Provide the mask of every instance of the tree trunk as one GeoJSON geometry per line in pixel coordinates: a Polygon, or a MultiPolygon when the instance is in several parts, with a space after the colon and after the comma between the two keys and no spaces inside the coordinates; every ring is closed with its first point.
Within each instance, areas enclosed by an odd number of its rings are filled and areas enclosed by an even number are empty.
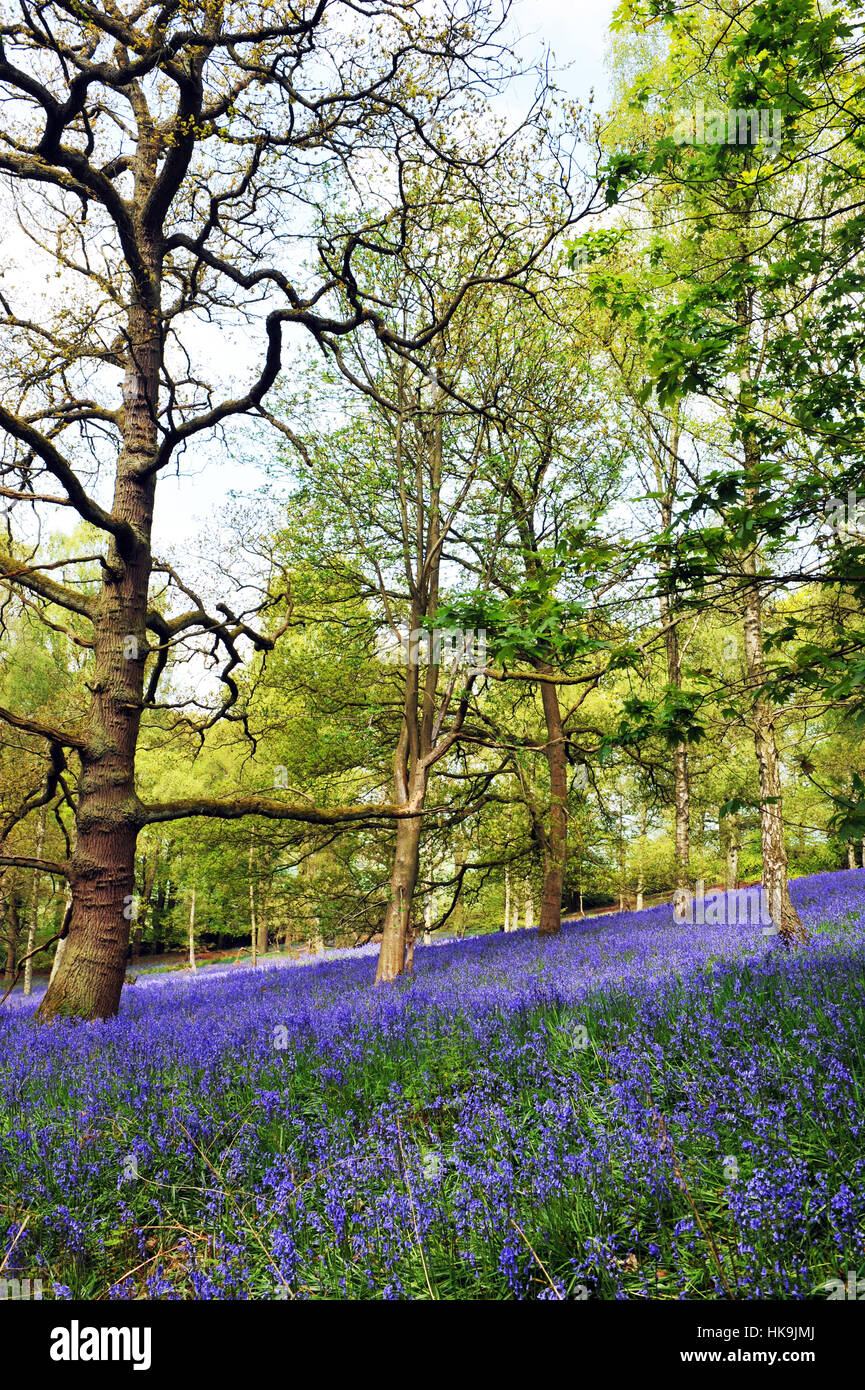
{"type": "Polygon", "coordinates": [[[635,904],[635,911],[643,910],[644,900],[645,874],[645,845],[647,829],[648,813],[645,804],[641,803],[638,822],[637,865],[637,874],[635,904]]]}
{"type": "Polygon", "coordinates": [[[739,858],[741,847],[738,816],[726,817],[728,826],[727,833],[725,879],[725,888],[728,892],[738,889],[739,873],[739,858]]]}
{"type": "Polygon", "coordinates": [[[532,929],[534,925],[534,904],[533,891],[531,881],[527,879],[525,882],[525,912],[524,921],[525,929],[532,929]]]}
{"type": "Polygon", "coordinates": [[[189,967],[193,972],[197,971],[195,948],[195,915],[196,891],[193,887],[191,894],[189,919],[188,924],[188,947],[189,967]]]}
{"type": "Polygon", "coordinates": [[[269,938],[268,921],[268,909],[270,893],[268,889],[259,903],[258,924],[258,952],[262,957],[267,954],[269,938]]]}
{"type": "Polygon", "coordinates": [[[171,860],[170,856],[173,841],[169,841],[165,849],[165,877],[158,883],[152,913],[153,950],[155,955],[162,954],[164,950],[164,928],[166,913],[171,910],[172,900],[170,870],[171,860]]]}
{"type": "Polygon", "coordinates": [[[414,920],[411,916],[407,927],[406,938],[407,943],[404,972],[410,975],[413,971],[413,964],[416,935],[414,920]]]}
{"type": "Polygon", "coordinates": [[[250,932],[252,965],[254,969],[257,965],[258,935],[256,919],[253,876],[254,846],[253,838],[251,835],[249,848],[248,867],[248,881],[250,912],[250,932]]]}
{"type": "MultiPolygon", "coordinates": [[[[683,742],[675,745],[672,756],[674,811],[674,915],[683,920],[686,913],[691,891],[690,850],[690,789],[687,745],[683,742]]],[[[656,481],[661,494],[661,525],[666,531],[672,524],[678,474],[678,452],[680,436],[679,407],[676,403],[670,423],[669,449],[663,454],[654,449],[656,481]]],[[[664,630],[668,684],[677,691],[681,689],[681,658],[678,629],[674,622],[679,608],[675,594],[661,593],[659,600],[660,615],[664,630]]],[[[662,574],[670,574],[669,554],[664,553],[660,567],[662,574]]]]}
{"type": "MultiPolygon", "coordinates": [[[[780,766],[774,728],[774,708],[761,693],[754,704],[753,721],[761,806],[762,885],[774,925],[788,944],[804,942],[808,935],[790,898],[788,879],[788,864],[784,838],[781,795],[780,766]]],[[[744,596],[744,630],[747,671],[751,689],[759,689],[765,679],[762,633],[762,604],[758,582],[747,584],[744,596]]],[[[756,551],[753,547],[745,558],[745,572],[756,580],[756,551]]]]}
{"type": "MultiPolygon", "coordinates": [[[[774,926],[788,946],[807,940],[807,932],[790,898],[782,812],[780,766],[775,735],[775,709],[762,691],[766,677],[762,625],[762,598],[758,570],[758,540],[754,538],[742,558],[742,570],[746,581],[743,594],[745,658],[749,687],[757,695],[752,713],[760,795],[762,868],[762,885],[774,926]]],[[[736,308],[743,358],[739,371],[739,417],[744,459],[745,483],[744,496],[747,507],[756,505],[760,481],[761,447],[754,425],[754,384],[748,352],[754,305],[746,294],[738,300],[736,308]]]]}
{"type": "Polygon", "coordinates": [[[506,893],[503,930],[508,933],[519,929],[519,907],[517,899],[516,888],[511,892],[509,880],[509,870],[506,868],[506,893]]]}
{"type": "MultiPolygon", "coordinates": [[[[27,943],[25,953],[26,957],[23,990],[24,996],[29,996],[32,992],[33,964],[32,953],[34,952],[39,923],[39,874],[34,873],[31,897],[27,943]]],[[[36,857],[41,859],[43,851],[46,825],[46,807],[42,807],[38,823],[36,857]]]]}
{"type": "MultiPolygon", "coordinates": [[[[111,537],[94,615],[91,697],[80,760],[75,847],[70,863],[72,911],[63,959],[37,1011],[43,1022],[60,1015],[96,1019],[116,1015],[125,977],[130,928],[129,905],[133,900],[136,840],[140,826],[140,806],[135,789],[135,759],[143,699],[144,666],[147,654],[146,621],[151,563],[150,543],[156,475],[148,466],[155,462],[159,446],[158,417],[159,372],[162,354],[159,252],[142,235],[140,248],[150,272],[149,281],[133,288],[126,327],[127,367],[123,390],[122,443],[116,466],[112,516],[133,534],[111,537]]],[[[141,151],[135,177],[135,216],[139,218],[156,170],[156,140],[141,151]]]]}
{"type": "Polygon", "coordinates": [[[5,916],[6,930],[6,953],[4,973],[4,978],[7,985],[11,983],[14,978],[17,964],[17,953],[20,925],[18,904],[13,890],[7,902],[7,908],[5,916]]]}
{"type": "Polygon", "coordinates": [[[618,853],[619,895],[619,913],[623,912],[625,908],[625,843],[623,817],[624,807],[624,798],[620,792],[619,799],[619,820],[618,853]]]}
{"type": "Polygon", "coordinates": [[[58,940],[52,964],[49,981],[49,985],[52,983],[61,966],[66,947],[67,937],[62,937],[58,940]]]}
{"type": "Polygon", "coordinates": [[[851,839],[847,843],[847,853],[848,869],[852,870],[857,868],[855,848],[855,844],[851,839]]]}
{"type": "Polygon", "coordinates": [[[673,758],[674,774],[675,820],[674,842],[676,890],[675,901],[683,901],[690,892],[691,886],[690,857],[690,790],[687,746],[679,743],[674,750],[673,758]]]}
{"type": "Polygon", "coordinates": [[[150,908],[150,903],[159,855],[159,850],[158,846],[154,849],[149,868],[145,870],[145,876],[142,896],[134,922],[132,949],[132,959],[135,964],[140,960],[144,928],[150,908]]]}
{"type": "Polygon", "coordinates": [[[67,890],[67,898],[60,930],[60,934],[53,959],[49,982],[49,986],[54,979],[61,965],[65,951],[69,925],[72,909],[71,891],[67,890]]]}
{"type": "MultiPolygon", "coordinates": [[[[549,830],[544,857],[544,876],[539,925],[539,933],[543,936],[557,933],[561,927],[561,905],[567,846],[567,767],[564,734],[557,688],[551,681],[541,681],[542,701],[546,724],[546,755],[549,768],[551,797],[549,830]]],[[[538,669],[545,674],[552,674],[552,667],[542,662],[538,669]]]]}
{"type": "MultiPolygon", "coordinates": [[[[424,809],[431,767],[446,752],[465,714],[467,695],[462,696],[448,736],[442,737],[442,725],[451,695],[436,713],[440,660],[431,649],[422,683],[417,650],[409,652],[403,699],[403,716],[394,761],[394,800],[408,811],[419,812],[424,809]]],[[[414,539],[410,540],[407,526],[404,532],[403,563],[411,595],[411,632],[419,632],[427,618],[437,612],[443,539],[441,507],[443,444],[443,390],[438,390],[423,450],[428,462],[428,494],[426,498],[422,463],[416,458],[411,470],[413,475],[414,539]]],[[[420,863],[421,823],[420,815],[397,821],[395,849],[375,981],[376,985],[396,979],[405,968],[409,930],[420,863]]],[[[403,389],[401,377],[398,392],[399,406],[395,466],[401,490],[408,488],[408,473],[402,441],[403,389]]],[[[441,379],[444,347],[439,340],[437,371],[441,379]]],[[[466,680],[467,690],[474,678],[470,672],[466,680]]]]}
{"type": "Polygon", "coordinates": [[[399,820],[397,826],[395,851],[389,886],[389,897],[384,920],[381,946],[375,980],[376,984],[393,980],[404,972],[408,927],[419,870],[420,840],[420,817],[399,820]]]}

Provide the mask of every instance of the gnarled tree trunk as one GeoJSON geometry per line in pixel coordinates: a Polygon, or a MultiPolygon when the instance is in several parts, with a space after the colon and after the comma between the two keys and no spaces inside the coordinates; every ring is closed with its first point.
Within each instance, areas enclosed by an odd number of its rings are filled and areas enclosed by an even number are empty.
{"type": "MultiPolygon", "coordinates": [[[[135,788],[135,758],[143,698],[143,677],[147,649],[146,624],[151,563],[150,544],[156,475],[158,391],[162,350],[158,256],[153,246],[146,247],[150,282],[134,289],[127,325],[128,362],[123,394],[122,447],[117,461],[112,516],[124,529],[111,537],[93,622],[93,674],[78,786],[75,847],[70,863],[72,910],[65,952],[37,1013],[45,1021],[61,1014],[103,1019],[116,1014],[125,977],[134,890],[135,853],[141,810],[135,788]]],[[[136,197],[143,205],[155,171],[155,151],[136,172],[136,197]]]]}

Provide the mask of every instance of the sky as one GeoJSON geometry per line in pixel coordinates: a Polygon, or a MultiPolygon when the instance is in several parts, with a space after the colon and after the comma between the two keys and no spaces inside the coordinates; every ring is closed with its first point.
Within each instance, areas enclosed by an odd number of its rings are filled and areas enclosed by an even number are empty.
{"type": "MultiPolygon", "coordinates": [[[[607,93],[607,75],[604,60],[609,23],[618,0],[517,0],[514,11],[517,28],[531,50],[547,44],[555,55],[557,68],[568,67],[558,75],[557,82],[569,95],[585,104],[594,88],[596,109],[603,109],[607,93]]],[[[201,469],[190,456],[181,467],[180,477],[164,476],[160,482],[154,525],[154,550],[175,553],[189,546],[198,551],[197,537],[212,531],[232,492],[253,493],[262,481],[248,458],[241,463],[226,459],[216,468],[201,469]]]]}
{"type": "Polygon", "coordinates": [[[585,99],[590,88],[594,87],[599,104],[603,104],[606,77],[604,58],[609,23],[618,0],[520,0],[516,14],[520,17],[520,28],[527,37],[531,34],[549,44],[560,63],[572,64],[566,79],[561,79],[574,96],[585,99]]]}
{"type": "MultiPolygon", "coordinates": [[[[266,444],[251,444],[248,430],[235,426],[230,432],[231,446],[227,449],[204,437],[160,478],[154,521],[154,553],[164,559],[188,558],[212,548],[213,536],[234,494],[253,495],[265,480],[255,461],[256,452],[265,453],[266,444]]],[[[515,0],[512,16],[515,29],[523,39],[525,56],[538,54],[544,45],[554,52],[557,84],[571,97],[585,105],[593,88],[596,109],[604,109],[607,91],[604,59],[608,27],[617,0],[515,0]]],[[[229,376],[232,395],[259,366],[260,336],[258,332],[244,344],[214,326],[202,330],[217,379],[229,376]]],[[[33,297],[32,316],[39,317],[39,302],[60,292],[53,277],[41,273],[53,267],[35,265],[32,244],[8,221],[0,220],[0,245],[11,254],[15,269],[9,277],[27,285],[33,297]]],[[[55,508],[48,525],[63,530],[76,525],[78,519],[71,510],[58,515],[55,508]]],[[[101,504],[110,506],[110,480],[105,477],[106,495],[101,486],[96,493],[101,504]]],[[[516,92],[518,104],[523,94],[516,92]]]]}

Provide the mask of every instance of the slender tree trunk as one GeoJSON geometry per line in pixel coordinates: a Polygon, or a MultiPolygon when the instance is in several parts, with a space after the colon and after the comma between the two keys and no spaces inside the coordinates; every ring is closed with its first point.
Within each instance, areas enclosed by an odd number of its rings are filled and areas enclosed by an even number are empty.
{"type": "Polygon", "coordinates": [[[57,943],[49,979],[49,985],[54,979],[58,971],[62,964],[63,957],[66,949],[67,937],[62,937],[57,943]]]}
{"type": "Polygon", "coordinates": [[[848,869],[852,870],[857,868],[855,848],[855,843],[851,840],[848,842],[847,851],[848,869]]]}
{"type": "MultiPolygon", "coordinates": [[[[26,957],[23,990],[24,996],[29,996],[32,992],[33,966],[32,954],[34,950],[39,923],[39,874],[34,873],[31,897],[27,943],[25,953],[26,957]]],[[[44,806],[41,810],[38,823],[36,857],[41,859],[43,851],[46,825],[46,812],[44,806]]]]}
{"type": "Polygon", "coordinates": [[[191,893],[190,908],[188,924],[188,955],[190,968],[194,973],[197,969],[195,947],[195,917],[196,891],[194,887],[191,893]]]}
{"type": "Polygon", "coordinates": [[[16,968],[17,958],[17,939],[13,932],[13,921],[10,916],[8,919],[8,924],[6,944],[6,957],[4,973],[4,978],[6,983],[10,983],[14,977],[16,968]]]}
{"type": "Polygon", "coordinates": [[[675,808],[674,813],[675,891],[674,902],[677,906],[687,901],[691,886],[690,857],[690,789],[687,746],[679,743],[675,748],[673,754],[675,808]]]}
{"type": "Polygon", "coordinates": [[[404,972],[410,975],[413,971],[413,964],[416,934],[413,916],[409,918],[406,934],[406,952],[404,972]]]}
{"type": "Polygon", "coordinates": [[[532,885],[530,879],[525,879],[525,910],[524,921],[525,929],[532,929],[534,925],[534,902],[532,885]]]}
{"type": "Polygon", "coordinates": [[[644,904],[645,870],[645,844],[647,829],[647,810],[645,805],[641,803],[638,824],[637,871],[635,910],[642,911],[644,904]]]}
{"type": "MultiPolygon", "coordinates": [[[[150,543],[156,475],[150,468],[158,453],[158,400],[162,342],[159,290],[161,269],[158,247],[141,235],[139,248],[150,272],[150,282],[133,287],[126,327],[127,369],[123,390],[122,443],[116,466],[112,516],[129,528],[129,534],[111,536],[93,621],[93,665],[88,687],[91,693],[84,744],[80,754],[75,846],[70,863],[72,910],[66,949],[37,1013],[43,1021],[63,1014],[91,1019],[112,1017],[118,1009],[125,976],[130,924],[128,905],[133,900],[136,841],[141,822],[135,786],[135,759],[143,699],[144,666],[147,654],[146,621],[151,563],[150,543]]],[[[156,173],[156,135],[141,146],[135,170],[134,215],[140,218],[156,173]]]]}
{"type": "Polygon", "coordinates": [[[506,932],[510,930],[510,901],[511,897],[510,886],[510,878],[509,867],[506,865],[504,873],[504,916],[502,930],[506,932]]]}
{"type": "MultiPolygon", "coordinates": [[[[466,920],[465,901],[463,892],[464,878],[460,877],[456,893],[456,903],[453,913],[454,930],[457,937],[461,939],[465,936],[466,928],[466,920]]],[[[468,850],[465,840],[458,834],[454,855],[455,867],[458,873],[463,869],[467,861],[468,850]]]]}
{"type": "Polygon", "coordinates": [[[316,848],[305,857],[302,871],[303,893],[305,913],[301,931],[305,934],[306,948],[308,953],[317,957],[323,955],[325,950],[321,927],[320,904],[325,890],[324,886],[327,866],[327,856],[323,850],[316,848]]]}
{"type": "Polygon", "coordinates": [[[7,908],[5,916],[6,928],[6,953],[4,974],[5,982],[9,985],[14,978],[17,964],[18,940],[20,925],[18,903],[13,890],[7,902],[7,908]]]}
{"type": "Polygon", "coordinates": [[[269,938],[268,910],[270,897],[269,886],[259,903],[258,922],[258,952],[260,956],[265,956],[268,950],[269,938]]]}
{"type": "Polygon", "coordinates": [[[158,862],[159,850],[158,845],[154,850],[149,867],[145,872],[145,877],[143,893],[134,922],[132,950],[132,959],[135,964],[139,961],[141,953],[144,929],[151,909],[151,896],[158,862]]]}
{"type": "MultiPolygon", "coordinates": [[[[539,925],[539,933],[543,936],[557,933],[561,927],[561,902],[567,850],[567,769],[564,733],[557,688],[551,681],[541,681],[541,690],[546,726],[546,756],[549,768],[551,797],[549,830],[544,858],[544,874],[539,925]]],[[[543,674],[552,674],[552,667],[542,662],[538,668],[543,674]]]]}
{"type": "MultiPolygon", "coordinates": [[[[783,831],[780,767],[774,728],[774,709],[762,695],[756,699],[753,712],[753,722],[761,804],[762,883],[772,920],[784,939],[790,943],[798,943],[807,940],[807,933],[789,895],[788,864],[783,831]]],[[[757,585],[747,588],[745,599],[745,642],[748,673],[752,686],[759,686],[765,678],[765,668],[763,662],[760,595],[757,585]]]]}
{"type": "MultiPolygon", "coordinates": [[[[788,944],[804,942],[808,935],[789,895],[788,863],[784,837],[781,790],[780,765],[775,734],[775,709],[761,691],[766,675],[763,647],[762,618],[762,600],[758,576],[757,546],[753,543],[743,558],[743,570],[748,579],[744,592],[744,640],[747,675],[751,689],[759,692],[753,708],[753,723],[760,795],[762,868],[762,885],[774,925],[788,944]]],[[[744,442],[747,477],[754,476],[759,460],[758,448],[752,432],[746,429],[744,442]]],[[[746,501],[754,500],[756,488],[749,484],[746,488],[746,501]]],[[[746,383],[742,386],[746,402],[749,396],[746,383]]]]}
{"type": "Polygon", "coordinates": [[[625,843],[623,819],[624,799],[620,792],[619,799],[619,820],[618,853],[619,895],[619,911],[623,912],[625,908],[625,843]]]}
{"type": "Polygon", "coordinates": [[[741,847],[738,816],[733,815],[726,818],[727,822],[725,881],[725,887],[728,892],[738,889],[739,873],[739,858],[741,847]]]}
{"type": "MultiPolygon", "coordinates": [[[[692,885],[690,863],[690,787],[687,744],[681,742],[675,745],[672,753],[674,810],[674,914],[682,919],[685,915],[692,885]]],[[[656,477],[659,489],[662,493],[661,520],[665,530],[671,526],[673,518],[673,505],[676,494],[678,471],[678,451],[680,439],[679,407],[677,402],[671,420],[669,449],[663,456],[656,453],[656,477]]],[[[678,607],[674,594],[662,593],[659,599],[660,616],[664,627],[668,684],[678,691],[682,685],[680,647],[677,627],[675,623],[678,607]]],[[[670,573],[670,560],[665,554],[661,562],[661,573],[665,575],[670,573]]]]}
{"type": "MultiPolygon", "coordinates": [[[[742,557],[745,662],[749,686],[756,696],[753,708],[753,724],[760,796],[762,869],[762,886],[775,927],[788,945],[805,942],[807,933],[789,895],[788,866],[783,824],[780,767],[775,731],[775,709],[762,691],[767,675],[764,658],[762,599],[758,568],[758,540],[754,538],[742,557]]],[[[741,431],[745,478],[744,498],[747,507],[755,507],[760,483],[761,446],[754,424],[754,383],[750,363],[750,338],[753,319],[753,303],[746,293],[737,302],[736,311],[743,360],[739,370],[738,427],[741,431]]],[[[743,243],[743,260],[747,260],[747,250],[743,243]]]]}
{"type": "Polygon", "coordinates": [[[432,917],[432,903],[428,898],[424,908],[424,923],[423,946],[430,946],[432,939],[431,929],[432,917]]]}
{"type": "Polygon", "coordinates": [[[255,907],[253,875],[254,849],[253,837],[251,835],[249,848],[248,867],[248,878],[250,913],[250,930],[252,965],[254,969],[257,965],[258,938],[255,907]]]}
{"type": "Polygon", "coordinates": [[[67,897],[59,937],[55,951],[48,985],[53,981],[61,966],[66,947],[68,936],[68,931],[72,910],[72,902],[71,891],[67,889],[67,897]]]}
{"type": "Polygon", "coordinates": [[[509,890],[507,894],[505,908],[504,931],[511,932],[519,929],[519,906],[517,898],[516,887],[511,891],[509,890]]]}
{"type": "Polygon", "coordinates": [[[152,915],[153,945],[154,955],[162,954],[164,950],[164,928],[165,914],[170,902],[170,894],[171,886],[169,874],[166,872],[166,878],[158,885],[152,915]]]}

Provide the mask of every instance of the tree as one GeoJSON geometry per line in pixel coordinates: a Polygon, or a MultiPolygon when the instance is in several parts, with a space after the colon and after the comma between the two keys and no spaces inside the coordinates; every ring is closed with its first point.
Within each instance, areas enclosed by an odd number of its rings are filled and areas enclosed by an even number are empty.
{"type": "MultiPolygon", "coordinates": [[[[204,637],[222,657],[223,702],[205,721],[232,717],[243,650],[272,650],[278,632],[258,609],[235,611],[223,600],[211,610],[172,568],[153,559],[151,537],[157,482],[173,459],[239,417],[260,411],[281,367],[285,332],[300,329],[328,350],[362,327],[406,355],[433,342],[452,306],[410,339],[367,292],[356,254],[390,256],[419,210],[410,204],[403,175],[413,159],[470,171],[475,198],[483,200],[481,171],[517,154],[518,142],[480,120],[483,95],[505,74],[497,21],[477,2],[457,12],[408,0],[268,0],[127,5],[50,2],[37,10],[10,0],[0,32],[0,90],[11,117],[0,138],[0,162],[22,227],[64,292],[33,316],[23,293],[2,296],[4,338],[2,428],[7,443],[3,494],[19,507],[72,508],[98,536],[82,587],[53,577],[39,560],[23,561],[14,542],[0,556],[0,576],[90,652],[89,703],[81,722],[41,724],[7,711],[3,718],[49,750],[44,795],[51,801],[72,757],[77,760],[74,850],[66,863],[30,856],[27,867],[68,875],[73,907],[64,957],[40,1007],[40,1016],[106,1017],[116,1012],[124,975],[137,836],[145,825],[191,816],[262,816],[325,823],[374,819],[370,806],[319,811],[264,797],[143,804],[135,789],[135,758],[143,712],[157,705],[161,679],[176,644],[204,637]],[[195,326],[204,320],[257,333],[261,360],[234,394],[196,351],[195,326]],[[328,178],[347,171],[349,188],[374,166],[394,177],[373,177],[359,205],[329,226],[312,214],[328,178]],[[431,132],[431,117],[446,121],[458,110],[478,115],[472,147],[450,153],[431,132]],[[319,241],[316,273],[299,269],[291,248],[299,225],[319,241]],[[159,603],[150,592],[154,573],[167,578],[159,603]]],[[[498,278],[518,284],[527,267],[504,234],[491,262],[476,266],[468,285],[498,278]]],[[[546,108],[541,98],[529,121],[541,128],[546,108]]],[[[405,812],[386,805],[377,814],[394,818],[405,812]]]]}
{"type": "Polygon", "coordinates": [[[764,631],[765,598],[779,578],[766,567],[790,544],[789,521],[805,493],[813,506],[814,484],[802,476],[830,433],[846,446],[848,433],[831,425],[838,402],[836,372],[819,370],[834,386],[811,416],[797,407],[778,368],[777,344],[811,337],[810,315],[831,282],[843,282],[851,247],[847,224],[861,213],[851,166],[860,167],[855,70],[862,58],[843,6],[826,18],[817,5],[789,0],[741,0],[727,16],[708,6],[636,0],[621,5],[619,23],[663,23],[669,43],[664,59],[634,81],[630,95],[635,108],[646,109],[652,89],[663,113],[640,149],[619,147],[612,153],[609,197],[615,203],[632,177],[641,173],[677,212],[677,231],[665,240],[653,227],[648,246],[650,265],[663,268],[670,301],[655,323],[643,322],[650,377],[663,407],[693,391],[727,419],[729,459],[707,487],[695,489],[687,515],[713,510],[721,524],[683,542],[677,564],[692,580],[725,576],[741,605],[759,780],[764,883],[777,927],[789,943],[803,939],[802,924],[789,898],[776,727],[778,686],[766,661],[764,631]],[[837,160],[838,121],[848,132],[845,153],[837,160]],[[816,224],[824,246],[816,245],[809,224],[816,224]],[[798,486],[780,486],[790,471],[798,486]],[[834,220],[837,245],[827,235],[834,220]]]}
{"type": "Polygon", "coordinates": [[[538,928],[542,937],[559,932],[567,856],[569,767],[584,759],[582,745],[598,746],[592,730],[587,740],[578,738],[579,720],[586,699],[616,661],[632,659],[621,650],[614,658],[607,656],[614,627],[596,613],[599,594],[613,587],[614,551],[593,528],[615,490],[622,458],[611,420],[603,418],[600,394],[585,341],[578,333],[574,299],[556,275],[544,301],[544,312],[519,320],[503,311],[491,322],[486,351],[494,359],[507,364],[492,421],[481,506],[473,521],[469,576],[483,576],[483,582],[446,607],[457,621],[486,630],[491,659],[484,674],[503,681],[518,681],[539,694],[546,736],[536,745],[548,765],[549,805],[545,816],[539,815],[532,796],[526,796],[543,865],[543,882],[538,928]],[[559,688],[572,697],[563,711],[559,688]],[[603,582],[598,571],[609,570],[603,582]]]}

